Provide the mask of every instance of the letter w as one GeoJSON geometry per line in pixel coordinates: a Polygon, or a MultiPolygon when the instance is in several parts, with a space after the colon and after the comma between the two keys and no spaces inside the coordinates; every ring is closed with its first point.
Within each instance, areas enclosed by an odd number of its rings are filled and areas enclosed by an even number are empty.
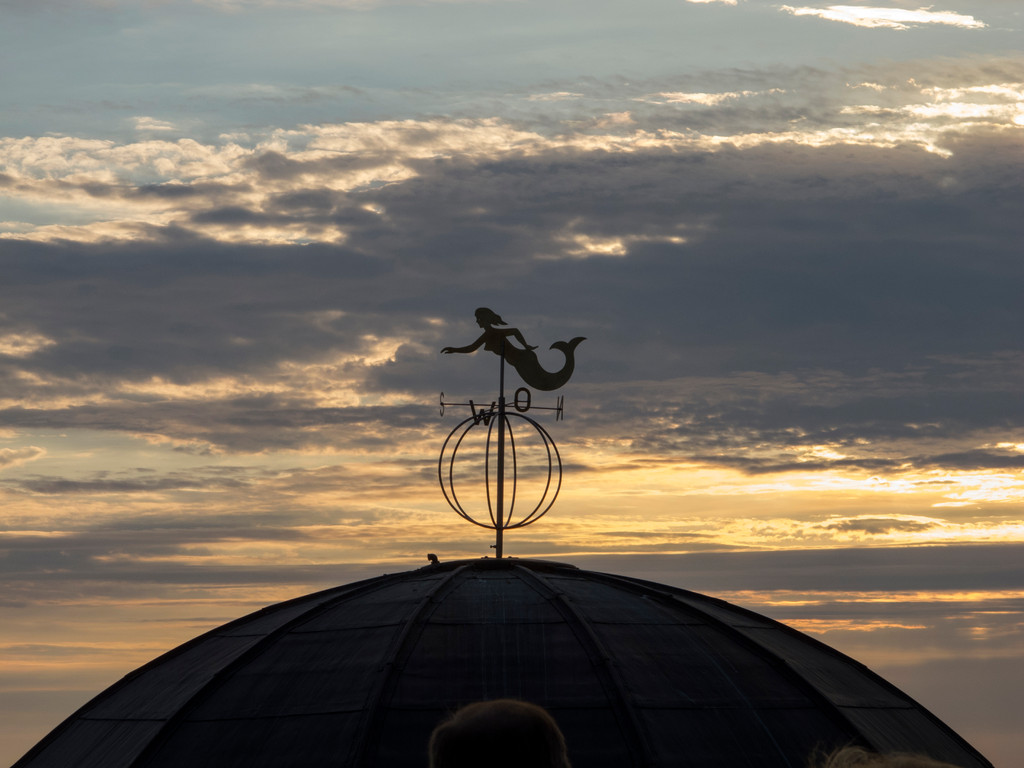
{"type": "Polygon", "coordinates": [[[496,403],[492,402],[489,409],[477,411],[474,403],[471,399],[469,402],[473,415],[474,425],[480,424],[482,422],[486,425],[488,425],[495,411],[496,403]]]}

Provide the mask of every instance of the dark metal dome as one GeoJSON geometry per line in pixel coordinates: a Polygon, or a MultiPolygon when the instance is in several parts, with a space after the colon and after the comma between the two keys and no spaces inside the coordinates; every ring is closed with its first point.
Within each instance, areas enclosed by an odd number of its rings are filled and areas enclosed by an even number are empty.
{"type": "Polygon", "coordinates": [[[142,768],[379,766],[424,767],[427,736],[440,719],[463,703],[499,697],[518,697],[548,707],[563,729],[575,768],[639,766],[802,768],[812,750],[856,743],[875,749],[916,751],[969,768],[991,768],[991,764],[941,721],[861,664],[784,625],[714,598],[658,584],[541,561],[484,559],[449,563],[363,581],[274,605],[202,635],[133,672],[79,710],[15,764],[15,768],[142,768]]]}

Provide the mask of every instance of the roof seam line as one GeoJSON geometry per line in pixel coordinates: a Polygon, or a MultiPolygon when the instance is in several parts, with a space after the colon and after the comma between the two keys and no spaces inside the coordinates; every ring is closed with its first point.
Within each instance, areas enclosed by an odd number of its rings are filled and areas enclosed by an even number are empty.
{"type": "MultiPolygon", "coordinates": [[[[786,676],[807,695],[811,701],[816,701],[842,723],[848,732],[857,733],[865,740],[862,732],[846,715],[840,705],[833,701],[809,681],[782,656],[754,640],[740,628],[726,622],[709,612],[700,609],[682,600],[675,594],[654,588],[649,584],[644,584],[642,591],[636,584],[611,574],[593,573],[592,575],[608,582],[619,584],[632,590],[651,595],[657,599],[667,601],[691,614],[695,614],[724,633],[734,638],[757,657],[763,659],[777,668],[782,667],[791,674],[786,676]]],[[[877,750],[879,745],[869,743],[865,745],[877,750]]]]}
{"type": "Polygon", "coordinates": [[[437,597],[450,588],[455,577],[467,569],[468,565],[461,565],[448,573],[419,602],[401,631],[394,639],[381,665],[381,673],[374,688],[368,695],[363,710],[365,714],[358,731],[361,735],[350,751],[351,760],[348,765],[363,766],[369,748],[379,740],[384,718],[384,705],[394,694],[399,673],[407,663],[413,644],[421,636],[427,621],[438,605],[437,597]]]}
{"type": "Polygon", "coordinates": [[[211,676],[207,681],[188,697],[187,701],[174,712],[164,723],[157,733],[128,765],[128,768],[142,767],[150,756],[158,751],[175,727],[194,711],[221,682],[229,678],[252,657],[295,627],[324,612],[339,603],[357,596],[379,590],[401,578],[401,574],[381,576],[379,580],[372,580],[361,584],[356,589],[344,589],[340,594],[330,598],[293,618],[266,634],[224,667],[211,676]]]}
{"type": "Polygon", "coordinates": [[[606,689],[608,700],[621,724],[624,737],[633,744],[628,753],[635,759],[635,765],[654,764],[654,751],[641,720],[635,700],[613,665],[611,655],[597,636],[589,621],[574,607],[568,595],[562,590],[554,586],[538,572],[515,564],[515,569],[524,577],[524,581],[533,584],[565,619],[586,651],[606,689]]]}

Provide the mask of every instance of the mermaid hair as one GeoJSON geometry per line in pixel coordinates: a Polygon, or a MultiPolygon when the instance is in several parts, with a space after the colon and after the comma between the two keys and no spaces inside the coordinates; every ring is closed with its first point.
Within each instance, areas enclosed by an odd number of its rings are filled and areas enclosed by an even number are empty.
{"type": "Polygon", "coordinates": [[[488,308],[481,307],[475,310],[475,316],[478,321],[483,322],[489,325],[506,325],[505,321],[502,320],[500,316],[488,308]]]}

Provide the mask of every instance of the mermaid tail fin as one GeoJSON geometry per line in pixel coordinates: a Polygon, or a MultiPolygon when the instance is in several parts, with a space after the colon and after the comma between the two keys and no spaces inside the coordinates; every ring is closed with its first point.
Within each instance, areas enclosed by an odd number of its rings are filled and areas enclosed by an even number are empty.
{"type": "Polygon", "coordinates": [[[535,354],[531,352],[521,353],[513,360],[507,357],[507,361],[515,367],[520,376],[527,385],[538,390],[549,391],[557,389],[567,383],[574,370],[574,352],[577,347],[586,337],[576,337],[569,341],[559,341],[552,344],[549,348],[561,350],[565,356],[565,362],[562,368],[556,372],[545,371],[540,365],[535,354]]]}

